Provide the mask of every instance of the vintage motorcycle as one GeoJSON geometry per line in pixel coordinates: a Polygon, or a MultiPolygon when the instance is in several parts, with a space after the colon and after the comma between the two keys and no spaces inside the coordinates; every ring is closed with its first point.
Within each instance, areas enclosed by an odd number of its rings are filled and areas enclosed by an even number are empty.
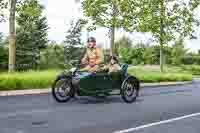
{"type": "Polygon", "coordinates": [[[105,98],[106,96],[115,95],[121,95],[122,99],[127,103],[131,103],[134,102],[139,95],[140,86],[140,82],[137,78],[133,76],[128,74],[127,69],[128,71],[128,65],[126,64],[121,64],[121,71],[120,71],[116,73],[108,73],[108,71],[100,71],[92,73],[83,71],[80,71],[80,60],[77,66],[77,67],[67,70],[64,71],[57,76],[52,86],[52,94],[56,101],[61,102],[66,102],[68,101],[76,95],[81,96],[91,96],[99,98],[105,98]]]}

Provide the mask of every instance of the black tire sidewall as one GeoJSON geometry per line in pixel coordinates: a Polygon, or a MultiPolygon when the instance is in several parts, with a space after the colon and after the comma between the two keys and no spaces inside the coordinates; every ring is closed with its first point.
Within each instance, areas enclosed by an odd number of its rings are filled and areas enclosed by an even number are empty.
{"type": "Polygon", "coordinates": [[[70,78],[66,78],[62,77],[63,78],[59,78],[55,80],[52,86],[52,95],[54,99],[58,102],[65,103],[63,102],[67,102],[73,97],[74,93],[74,90],[71,83],[71,79],[70,78]],[[62,100],[57,97],[56,92],[56,88],[57,90],[56,86],[57,82],[61,81],[59,80],[66,80],[70,86],[71,90],[70,88],[69,97],[67,98],[62,100]]]}
{"type": "Polygon", "coordinates": [[[127,103],[134,103],[132,102],[136,101],[137,97],[139,94],[139,82],[135,77],[129,76],[124,80],[124,81],[121,88],[121,96],[123,100],[127,103]],[[124,88],[124,82],[125,84],[128,80],[132,80],[132,81],[135,85],[134,84],[134,88],[136,92],[133,93],[136,93],[135,96],[130,99],[127,99],[126,92],[126,90],[124,88]],[[138,88],[135,88],[136,87],[138,88]]]}

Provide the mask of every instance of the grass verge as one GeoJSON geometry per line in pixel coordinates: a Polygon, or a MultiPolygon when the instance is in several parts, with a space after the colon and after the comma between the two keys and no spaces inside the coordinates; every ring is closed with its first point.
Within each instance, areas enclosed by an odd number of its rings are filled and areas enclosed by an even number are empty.
{"type": "Polygon", "coordinates": [[[162,73],[158,71],[153,71],[147,70],[140,68],[130,68],[129,71],[130,74],[135,76],[143,82],[150,83],[160,82],[164,82],[181,81],[191,81],[192,79],[192,74],[186,73],[179,73],[175,72],[171,73],[173,72],[162,73]]]}
{"type": "Polygon", "coordinates": [[[52,83],[55,78],[56,74],[60,72],[60,70],[47,70],[43,71],[33,71],[21,72],[11,73],[13,74],[7,73],[1,73],[0,76],[0,90],[9,90],[26,89],[44,88],[50,87],[52,83]]]}
{"type": "MultiPolygon", "coordinates": [[[[0,76],[0,90],[8,90],[27,89],[31,89],[46,88],[50,87],[57,74],[61,71],[59,70],[46,70],[44,71],[33,71],[21,72],[11,73],[13,74],[7,73],[1,73],[0,76]]],[[[130,68],[129,71],[130,74],[135,76],[139,78],[142,82],[150,83],[155,82],[159,82],[178,81],[190,81],[192,80],[192,76],[191,74],[173,73],[161,73],[157,71],[154,71],[143,69],[139,67],[137,68],[130,68]]]]}

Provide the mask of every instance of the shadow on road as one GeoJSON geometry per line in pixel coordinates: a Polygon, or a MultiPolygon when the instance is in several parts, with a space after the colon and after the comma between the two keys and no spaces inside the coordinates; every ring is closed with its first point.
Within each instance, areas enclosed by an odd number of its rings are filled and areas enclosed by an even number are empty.
{"type": "MultiPolygon", "coordinates": [[[[84,104],[82,105],[87,104],[106,104],[121,103],[125,103],[121,98],[120,96],[112,96],[104,98],[86,97],[78,97],[77,99],[73,99],[68,102],[70,105],[70,103],[73,104],[84,104]]],[[[144,100],[138,98],[135,102],[136,104],[136,102],[140,102],[144,100]]]]}
{"type": "MultiPolygon", "coordinates": [[[[107,104],[120,103],[124,103],[124,102],[121,97],[122,96],[109,96],[104,98],[100,98],[92,97],[80,96],[82,97],[78,97],[74,99],[72,99],[67,103],[62,103],[65,104],[83,104],[81,105],[88,104],[107,104]]],[[[173,95],[176,94],[192,92],[193,91],[189,89],[170,90],[162,90],[164,89],[163,87],[161,91],[161,89],[156,91],[147,91],[147,93],[144,89],[143,91],[137,99],[133,104],[135,103],[139,103],[145,100],[144,99],[143,97],[152,96],[159,96],[173,94],[173,95]]]]}

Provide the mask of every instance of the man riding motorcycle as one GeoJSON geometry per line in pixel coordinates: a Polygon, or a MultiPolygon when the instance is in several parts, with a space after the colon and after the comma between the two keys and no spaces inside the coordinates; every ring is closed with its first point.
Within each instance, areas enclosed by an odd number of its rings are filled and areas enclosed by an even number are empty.
{"type": "Polygon", "coordinates": [[[99,70],[100,68],[100,63],[101,65],[104,61],[104,57],[103,53],[101,49],[96,47],[96,39],[94,37],[90,37],[88,40],[88,47],[86,53],[83,58],[81,62],[83,62],[81,63],[85,65],[85,67],[81,70],[83,71],[94,72],[99,70]]]}
{"type": "MultiPolygon", "coordinates": [[[[79,93],[79,83],[80,79],[84,77],[92,74],[92,73],[97,71],[100,70],[100,63],[101,65],[104,61],[104,57],[103,53],[101,49],[96,47],[96,39],[94,37],[90,37],[87,42],[88,42],[88,46],[85,54],[81,61],[81,64],[85,66],[84,68],[80,69],[80,71],[85,71],[87,72],[82,72],[82,74],[73,79],[72,82],[73,83],[77,93],[79,93]]],[[[76,95],[72,96],[75,97],[75,96],[76,95]]]]}

